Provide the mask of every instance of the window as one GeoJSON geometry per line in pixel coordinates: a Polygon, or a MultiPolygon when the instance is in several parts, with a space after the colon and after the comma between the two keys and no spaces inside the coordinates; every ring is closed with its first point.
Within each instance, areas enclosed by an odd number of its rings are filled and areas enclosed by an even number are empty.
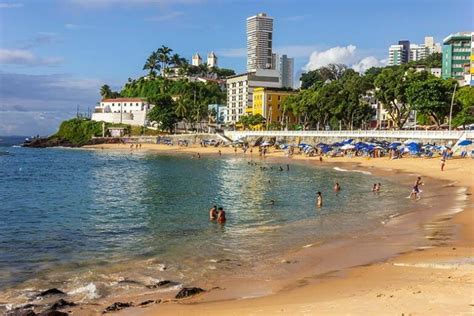
{"type": "Polygon", "coordinates": [[[268,97],[268,101],[271,101],[272,99],[270,94],[268,97]]]}
{"type": "Polygon", "coordinates": [[[239,114],[242,114],[243,113],[243,109],[239,109],[239,114]]]}
{"type": "Polygon", "coordinates": [[[281,96],[279,94],[278,99],[279,102],[281,100],[281,96]]]}
{"type": "Polygon", "coordinates": [[[112,106],[114,106],[114,103],[112,103],[112,106]]]}

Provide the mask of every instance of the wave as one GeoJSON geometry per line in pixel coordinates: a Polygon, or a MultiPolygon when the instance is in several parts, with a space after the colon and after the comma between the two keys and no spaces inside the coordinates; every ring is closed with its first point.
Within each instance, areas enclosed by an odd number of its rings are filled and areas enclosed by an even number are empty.
{"type": "Polygon", "coordinates": [[[68,295],[72,295],[85,294],[84,300],[85,299],[95,299],[100,298],[96,285],[94,283],[90,283],[86,285],[78,288],[69,292],[68,291],[68,295]]]}
{"type": "Polygon", "coordinates": [[[372,173],[368,171],[358,170],[351,170],[345,169],[338,167],[334,167],[333,169],[337,171],[344,172],[353,172],[360,173],[368,175],[371,175],[372,173]]]}

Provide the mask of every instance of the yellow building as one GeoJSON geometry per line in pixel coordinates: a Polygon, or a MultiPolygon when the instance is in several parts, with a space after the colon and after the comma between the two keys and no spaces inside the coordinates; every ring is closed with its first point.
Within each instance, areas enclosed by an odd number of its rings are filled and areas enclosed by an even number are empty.
{"type": "Polygon", "coordinates": [[[291,95],[294,95],[298,92],[277,89],[273,88],[255,88],[253,91],[253,99],[252,106],[246,109],[246,113],[255,115],[260,114],[265,118],[267,124],[278,122],[283,125],[289,125],[297,123],[295,117],[290,113],[285,116],[283,112],[283,106],[282,104],[284,99],[291,95]]]}

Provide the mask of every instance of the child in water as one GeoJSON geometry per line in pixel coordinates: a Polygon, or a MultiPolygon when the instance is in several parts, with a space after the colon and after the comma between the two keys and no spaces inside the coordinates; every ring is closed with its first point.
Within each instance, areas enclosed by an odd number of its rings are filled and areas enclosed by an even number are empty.
{"type": "Polygon", "coordinates": [[[334,192],[339,192],[341,189],[341,187],[339,183],[337,182],[336,181],[334,188],[334,192]]]}

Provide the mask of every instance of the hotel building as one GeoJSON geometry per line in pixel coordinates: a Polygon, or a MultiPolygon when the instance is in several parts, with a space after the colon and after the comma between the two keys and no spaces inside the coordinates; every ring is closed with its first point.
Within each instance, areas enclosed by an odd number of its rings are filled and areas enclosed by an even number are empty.
{"type": "Polygon", "coordinates": [[[442,77],[445,79],[452,78],[457,79],[461,85],[474,85],[473,79],[474,71],[474,47],[473,42],[474,36],[474,32],[458,32],[460,33],[451,34],[443,40],[442,77]]]}
{"type": "Polygon", "coordinates": [[[289,96],[298,93],[294,91],[288,91],[275,88],[269,88],[259,87],[253,89],[253,102],[252,106],[247,108],[246,113],[254,115],[259,114],[265,118],[266,124],[270,124],[276,122],[287,126],[292,124],[296,124],[296,119],[292,113],[284,113],[283,108],[283,101],[289,96]]]}

